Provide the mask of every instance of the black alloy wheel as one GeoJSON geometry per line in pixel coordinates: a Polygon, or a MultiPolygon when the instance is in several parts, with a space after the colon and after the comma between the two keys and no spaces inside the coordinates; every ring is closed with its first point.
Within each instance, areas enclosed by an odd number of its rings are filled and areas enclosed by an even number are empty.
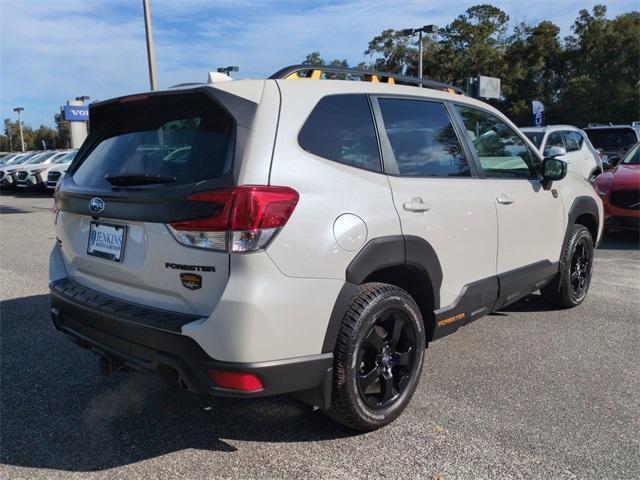
{"type": "Polygon", "coordinates": [[[592,259],[592,248],[585,237],[581,237],[575,246],[571,260],[570,275],[570,282],[572,289],[572,295],[575,301],[581,301],[586,295],[591,275],[592,259]]]}
{"type": "Polygon", "coordinates": [[[586,297],[591,280],[594,255],[594,242],[591,233],[585,226],[576,224],[570,227],[560,261],[562,266],[557,276],[547,285],[541,288],[542,297],[551,305],[562,308],[571,308],[580,304],[586,297]]]}
{"type": "Polygon", "coordinates": [[[406,388],[413,372],[414,354],[417,347],[416,333],[412,327],[406,314],[400,310],[390,309],[379,317],[362,341],[358,353],[358,364],[357,381],[360,394],[365,403],[372,409],[385,409],[397,400],[406,388]]]}
{"type": "Polygon", "coordinates": [[[404,290],[396,286],[382,283],[366,283],[358,287],[343,318],[334,352],[333,379],[331,406],[327,413],[335,420],[354,429],[365,431],[375,430],[392,422],[404,411],[417,387],[420,378],[426,345],[426,335],[420,310],[413,298],[404,290]]]}

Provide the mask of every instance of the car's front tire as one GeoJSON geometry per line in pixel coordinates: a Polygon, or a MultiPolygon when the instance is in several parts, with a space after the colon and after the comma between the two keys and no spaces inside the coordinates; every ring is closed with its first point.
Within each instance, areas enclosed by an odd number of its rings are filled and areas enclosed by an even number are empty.
{"type": "Polygon", "coordinates": [[[541,289],[542,296],[551,305],[562,308],[571,308],[580,304],[586,297],[591,280],[594,252],[594,241],[588,229],[581,225],[572,225],[563,252],[561,260],[564,268],[551,283],[541,289]]]}
{"type": "Polygon", "coordinates": [[[412,297],[405,291],[395,286],[381,283],[370,283],[359,286],[342,321],[334,353],[332,404],[328,414],[338,422],[357,430],[370,431],[383,427],[397,418],[404,410],[416,389],[422,368],[426,340],[423,321],[418,307],[412,297]]]}

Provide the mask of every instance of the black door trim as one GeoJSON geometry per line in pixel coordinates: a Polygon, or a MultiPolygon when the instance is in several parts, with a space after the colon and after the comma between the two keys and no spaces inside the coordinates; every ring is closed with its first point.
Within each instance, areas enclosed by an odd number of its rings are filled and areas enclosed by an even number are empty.
{"type": "Polygon", "coordinates": [[[462,326],[516,301],[540,288],[553,279],[559,270],[559,263],[544,260],[465,285],[461,292],[451,305],[435,310],[436,323],[432,341],[452,333],[462,326]]]}

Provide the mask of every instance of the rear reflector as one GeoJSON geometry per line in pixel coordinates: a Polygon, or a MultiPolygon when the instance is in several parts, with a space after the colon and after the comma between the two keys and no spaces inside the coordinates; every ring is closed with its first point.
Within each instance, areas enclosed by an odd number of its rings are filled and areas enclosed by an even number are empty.
{"type": "Polygon", "coordinates": [[[259,391],[264,389],[262,382],[258,376],[252,373],[215,370],[209,370],[208,374],[211,380],[213,380],[218,387],[226,388],[228,389],[252,392],[259,391]]]}
{"type": "Polygon", "coordinates": [[[193,193],[187,197],[188,201],[211,203],[215,206],[213,215],[203,218],[173,223],[168,225],[170,231],[179,242],[191,247],[240,253],[255,251],[266,247],[269,242],[286,223],[292,214],[299,199],[298,193],[289,187],[269,186],[240,186],[235,188],[193,193]]]}

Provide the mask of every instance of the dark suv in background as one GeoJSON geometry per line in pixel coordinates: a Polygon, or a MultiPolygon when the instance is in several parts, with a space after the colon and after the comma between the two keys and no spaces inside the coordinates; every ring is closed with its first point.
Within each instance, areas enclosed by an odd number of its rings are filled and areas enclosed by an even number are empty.
{"type": "Polygon", "coordinates": [[[629,151],[640,139],[640,122],[634,122],[630,125],[597,125],[591,124],[584,129],[594,147],[600,151],[604,168],[610,168],[616,165],[629,151]]]}

